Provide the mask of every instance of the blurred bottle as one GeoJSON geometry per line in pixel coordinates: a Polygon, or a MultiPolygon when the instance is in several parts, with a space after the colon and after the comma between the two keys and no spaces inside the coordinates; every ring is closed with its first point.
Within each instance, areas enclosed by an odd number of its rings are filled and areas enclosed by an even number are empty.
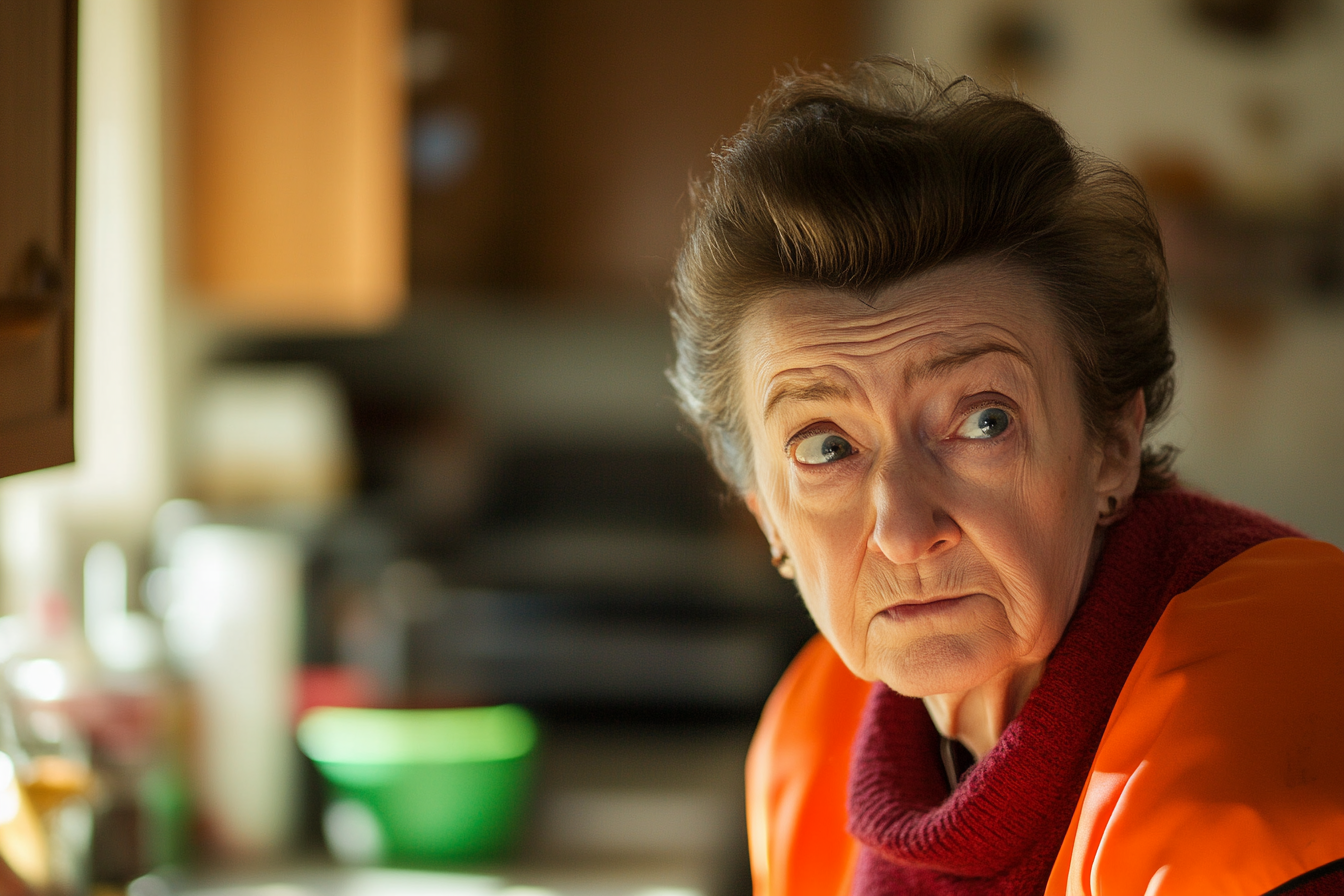
{"type": "Polygon", "coordinates": [[[0,798],[0,817],[12,809],[19,830],[28,830],[23,820],[30,806],[44,842],[38,847],[24,834],[18,834],[0,850],[13,870],[29,882],[39,861],[15,862],[10,855],[42,855],[45,862],[43,893],[80,893],[87,890],[95,789],[88,744],[82,732],[85,718],[96,701],[93,684],[94,662],[73,618],[67,599],[58,592],[47,592],[32,602],[27,618],[7,618],[3,638],[8,655],[4,664],[5,710],[0,722],[0,749],[8,762],[0,759],[0,780],[11,774],[21,796],[0,798]]]}
{"type": "Polygon", "coordinates": [[[216,858],[232,863],[276,860],[291,843],[297,800],[297,756],[290,725],[299,657],[304,558],[297,538],[283,533],[239,526],[199,525],[186,529],[174,539],[168,576],[170,599],[166,601],[165,635],[170,654],[191,687],[193,796],[210,853],[216,858]]]}
{"type": "Polygon", "coordinates": [[[152,616],[129,609],[128,567],[124,551],[113,542],[99,542],[88,551],[84,565],[84,620],[86,637],[98,665],[98,695],[87,712],[94,768],[101,786],[96,808],[92,848],[92,878],[99,884],[122,885],[160,865],[181,862],[185,857],[185,834],[188,827],[186,789],[182,765],[182,730],[177,689],[164,667],[162,634],[158,623],[152,616]]]}
{"type": "Polygon", "coordinates": [[[33,891],[43,892],[49,889],[52,882],[49,841],[43,821],[27,789],[19,778],[19,770],[28,768],[32,763],[20,743],[11,699],[6,694],[0,701],[0,894],[27,894],[33,891]]]}

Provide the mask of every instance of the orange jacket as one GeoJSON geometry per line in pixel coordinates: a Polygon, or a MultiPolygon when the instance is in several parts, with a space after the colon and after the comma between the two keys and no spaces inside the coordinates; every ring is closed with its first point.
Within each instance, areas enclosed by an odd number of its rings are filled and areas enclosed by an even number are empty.
{"type": "MultiPolygon", "coordinates": [[[[1287,537],[1257,545],[1219,567],[1169,603],[1135,663],[1114,708],[1047,886],[1047,896],[1127,896],[1131,894],[1260,894],[1344,855],[1344,553],[1325,543],[1287,537]]],[[[849,753],[870,685],[851,674],[819,636],[795,659],[766,706],[747,764],[748,825],[756,896],[846,896],[860,847],[844,830],[849,753]]]]}

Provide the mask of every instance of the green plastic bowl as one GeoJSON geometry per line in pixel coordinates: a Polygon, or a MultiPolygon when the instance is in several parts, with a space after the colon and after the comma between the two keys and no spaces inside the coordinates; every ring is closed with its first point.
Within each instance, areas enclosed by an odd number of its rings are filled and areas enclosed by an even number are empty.
{"type": "Polygon", "coordinates": [[[304,753],[313,760],[331,787],[336,800],[351,801],[366,808],[379,825],[377,858],[439,863],[496,857],[510,846],[524,819],[531,785],[531,759],[536,740],[536,724],[522,707],[506,705],[494,707],[438,710],[407,710],[320,708],[307,713],[298,727],[298,742],[304,753]]]}

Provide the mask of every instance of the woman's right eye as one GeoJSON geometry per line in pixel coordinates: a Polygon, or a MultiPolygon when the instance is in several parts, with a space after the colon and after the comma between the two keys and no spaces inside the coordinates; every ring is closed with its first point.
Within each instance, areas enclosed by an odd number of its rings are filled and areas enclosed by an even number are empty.
{"type": "Polygon", "coordinates": [[[819,433],[799,439],[793,447],[793,457],[797,462],[807,465],[818,465],[832,463],[854,454],[854,449],[846,439],[833,433],[819,433]]]}

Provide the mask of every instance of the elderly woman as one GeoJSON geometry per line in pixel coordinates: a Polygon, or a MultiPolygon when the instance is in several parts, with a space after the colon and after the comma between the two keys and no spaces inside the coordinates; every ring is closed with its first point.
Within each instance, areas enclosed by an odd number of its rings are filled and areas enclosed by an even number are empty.
{"type": "Polygon", "coordinates": [[[793,579],[821,634],[793,663],[767,706],[748,761],[748,813],[758,896],[910,893],[1229,894],[1344,893],[1344,554],[1262,516],[1178,489],[1169,470],[1170,452],[1144,448],[1144,433],[1166,412],[1173,389],[1165,265],[1157,226],[1140,186],[1118,166],[1078,150],[1049,116],[1026,102],[894,60],[873,60],[842,74],[784,77],[715,157],[713,174],[699,186],[674,282],[675,389],[719,471],[756,516],[781,575],[793,579]]]}

